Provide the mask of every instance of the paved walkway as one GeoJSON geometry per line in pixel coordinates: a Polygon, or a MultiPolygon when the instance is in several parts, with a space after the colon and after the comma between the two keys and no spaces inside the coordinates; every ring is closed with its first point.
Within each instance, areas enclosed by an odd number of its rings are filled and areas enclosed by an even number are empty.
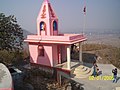
{"type": "Polygon", "coordinates": [[[96,77],[96,79],[94,78],[96,80],[90,80],[90,77],[85,79],[75,78],[70,78],[73,80],[82,84],[83,84],[83,86],[84,90],[116,90],[116,87],[120,87],[120,70],[118,70],[118,75],[119,79],[117,83],[112,83],[112,80],[105,80],[106,78],[106,76],[111,76],[112,74],[112,69],[116,68],[112,65],[110,64],[98,64],[98,66],[100,70],[101,72],[102,70],[102,74],[97,78],[99,79],[98,81],[96,77]]]}

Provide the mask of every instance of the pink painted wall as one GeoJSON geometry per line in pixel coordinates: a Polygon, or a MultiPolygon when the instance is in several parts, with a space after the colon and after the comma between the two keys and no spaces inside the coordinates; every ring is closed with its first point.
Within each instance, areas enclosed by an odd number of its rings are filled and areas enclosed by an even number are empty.
{"type": "Polygon", "coordinates": [[[60,48],[58,44],[57,48],[58,50],[57,54],[58,52],[58,62],[60,65],[61,61],[61,57],[60,48]]]}
{"type": "Polygon", "coordinates": [[[66,45],[57,45],[57,51],[56,55],[57,57],[55,58],[58,58],[57,65],[58,63],[61,64],[61,63],[66,61],[67,52],[67,48],[66,45]]]}
{"type": "Polygon", "coordinates": [[[38,53],[38,45],[33,44],[29,44],[30,59],[31,63],[37,63],[38,53]]]}
{"type": "Polygon", "coordinates": [[[44,48],[44,56],[39,56],[37,60],[38,64],[46,65],[49,66],[53,66],[53,62],[52,53],[52,46],[47,45],[43,46],[44,48]]]}
{"type": "Polygon", "coordinates": [[[55,43],[55,45],[51,45],[53,46],[52,50],[53,54],[53,64],[55,67],[58,63],[58,47],[55,43]]]}
{"type": "Polygon", "coordinates": [[[29,48],[31,59],[31,63],[42,64],[43,65],[52,66],[52,67],[57,65],[59,63],[59,59],[58,61],[59,57],[61,61],[62,62],[66,61],[67,52],[66,49],[67,51],[66,47],[68,46],[64,45],[50,44],[43,44],[44,46],[43,45],[44,49],[44,56],[38,56],[38,44],[35,45],[31,44],[30,43],[29,48]],[[59,50],[60,48],[60,56],[59,53],[58,48],[59,50]],[[59,45],[59,49],[58,47],[59,45]]]}
{"type": "Polygon", "coordinates": [[[61,50],[61,55],[62,53],[61,57],[62,55],[61,59],[61,62],[65,62],[66,61],[67,53],[67,49],[66,45],[62,45],[61,50]]]}
{"type": "Polygon", "coordinates": [[[42,36],[45,36],[47,32],[46,31],[42,31],[40,32],[42,36]]]}
{"type": "MultiPolygon", "coordinates": [[[[38,45],[29,44],[29,49],[31,58],[30,59],[31,63],[42,64],[42,65],[53,66],[53,61],[52,50],[52,46],[46,44],[42,47],[44,47],[44,56],[38,56],[38,45]]],[[[42,44],[41,43],[41,45],[42,45],[42,44]]]]}

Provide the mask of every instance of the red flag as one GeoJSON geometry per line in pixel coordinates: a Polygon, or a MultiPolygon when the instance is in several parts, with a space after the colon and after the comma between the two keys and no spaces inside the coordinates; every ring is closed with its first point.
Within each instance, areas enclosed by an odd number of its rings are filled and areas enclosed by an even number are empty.
{"type": "Polygon", "coordinates": [[[84,14],[86,14],[86,7],[85,5],[83,10],[84,14]]]}

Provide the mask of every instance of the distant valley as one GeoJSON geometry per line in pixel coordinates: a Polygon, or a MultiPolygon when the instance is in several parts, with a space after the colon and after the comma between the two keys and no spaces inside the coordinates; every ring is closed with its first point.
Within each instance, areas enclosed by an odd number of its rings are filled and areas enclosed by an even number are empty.
{"type": "MultiPolygon", "coordinates": [[[[99,30],[92,29],[94,30],[89,29],[91,30],[87,29],[88,30],[84,31],[84,35],[87,37],[87,41],[84,43],[96,43],[110,45],[115,47],[119,47],[120,49],[120,30],[103,30],[105,31],[101,30],[97,29],[99,30]]],[[[28,35],[34,34],[30,32],[24,29],[23,28],[23,32],[24,38],[27,38],[27,34],[28,35]]],[[[77,30],[73,32],[67,32],[67,33],[77,33],[76,34],[83,32],[82,31],[78,32],[80,30],[77,30]]],[[[65,31],[61,33],[66,33],[65,31]]]]}

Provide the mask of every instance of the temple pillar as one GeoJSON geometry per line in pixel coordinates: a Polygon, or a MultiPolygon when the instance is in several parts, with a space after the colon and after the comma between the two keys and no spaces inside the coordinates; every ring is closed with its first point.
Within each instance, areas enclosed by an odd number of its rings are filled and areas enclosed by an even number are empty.
{"type": "Polygon", "coordinates": [[[59,61],[59,64],[61,64],[62,60],[61,62],[62,58],[61,60],[61,46],[59,44],[58,49],[58,55],[59,59],[58,57],[59,61]]]}
{"type": "Polygon", "coordinates": [[[67,69],[70,70],[71,68],[71,54],[70,56],[71,52],[70,54],[71,50],[71,46],[67,46],[67,69]]]}

